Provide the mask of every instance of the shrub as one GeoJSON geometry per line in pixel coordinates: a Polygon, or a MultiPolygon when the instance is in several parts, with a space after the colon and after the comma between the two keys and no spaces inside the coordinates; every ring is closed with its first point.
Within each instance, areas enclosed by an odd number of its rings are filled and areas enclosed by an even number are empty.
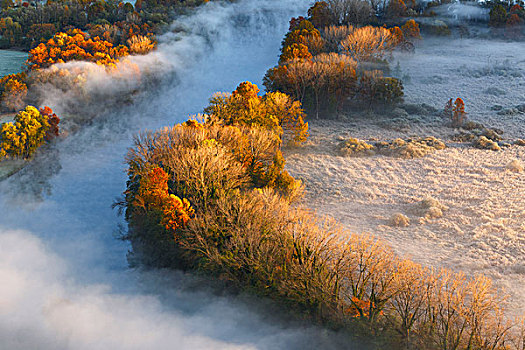
{"type": "Polygon", "coordinates": [[[472,144],[474,148],[475,147],[481,149],[485,149],[494,151],[498,151],[501,150],[501,149],[497,142],[491,140],[484,136],[477,136],[479,137],[475,138],[472,144]]]}
{"type": "Polygon", "coordinates": [[[393,105],[402,102],[404,93],[402,83],[399,79],[381,76],[383,72],[375,70],[376,71],[364,71],[359,80],[359,94],[363,103],[367,103],[370,108],[374,102],[376,106],[393,105]]]}
{"type": "Polygon", "coordinates": [[[396,227],[405,227],[410,225],[410,219],[405,215],[401,213],[396,213],[391,217],[390,221],[390,225],[396,227]]]}
{"type": "Polygon", "coordinates": [[[509,170],[517,173],[522,172],[524,171],[524,167],[522,163],[517,159],[515,159],[507,164],[506,167],[509,170]]]}
{"type": "Polygon", "coordinates": [[[422,157],[426,155],[445,148],[446,146],[442,141],[433,137],[427,137],[425,138],[418,138],[405,140],[401,139],[396,139],[390,142],[377,142],[375,145],[377,153],[385,155],[409,159],[422,157]]]}
{"type": "Polygon", "coordinates": [[[359,156],[374,155],[375,151],[374,146],[369,144],[364,141],[353,138],[351,138],[339,144],[338,149],[339,153],[344,156],[350,156],[355,157],[359,156]]]}

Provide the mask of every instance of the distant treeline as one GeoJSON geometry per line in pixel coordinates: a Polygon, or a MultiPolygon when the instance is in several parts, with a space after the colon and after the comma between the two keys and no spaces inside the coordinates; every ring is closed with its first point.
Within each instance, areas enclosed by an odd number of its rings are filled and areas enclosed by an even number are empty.
{"type": "Polygon", "coordinates": [[[73,29],[79,29],[90,34],[93,38],[98,36],[115,45],[125,45],[129,39],[136,35],[153,36],[161,32],[173,20],[175,15],[188,7],[196,6],[205,1],[197,0],[190,0],[186,1],[176,0],[159,1],[155,0],[138,0],[134,5],[114,0],[73,0],[38,2],[23,2],[19,5],[15,5],[11,0],[3,0],[2,5],[0,23],[0,48],[14,48],[28,50],[52,38],[56,32],[66,32],[73,29]]]}

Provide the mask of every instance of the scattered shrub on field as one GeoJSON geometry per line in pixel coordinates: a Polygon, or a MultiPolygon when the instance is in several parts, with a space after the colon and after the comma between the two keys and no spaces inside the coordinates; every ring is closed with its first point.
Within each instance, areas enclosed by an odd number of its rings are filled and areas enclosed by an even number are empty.
{"type": "Polygon", "coordinates": [[[519,173],[524,171],[524,167],[522,163],[518,160],[516,159],[507,164],[506,168],[511,171],[519,173]]]}
{"type": "Polygon", "coordinates": [[[439,218],[443,216],[443,212],[449,209],[449,208],[441,203],[437,200],[431,197],[427,197],[415,204],[414,211],[415,214],[421,217],[420,224],[435,218],[439,218]]]}
{"type": "Polygon", "coordinates": [[[340,143],[338,147],[339,153],[344,156],[350,156],[354,157],[374,155],[375,153],[374,146],[364,141],[353,138],[352,138],[340,143]]]}
{"type": "Polygon", "coordinates": [[[390,225],[396,227],[406,227],[410,225],[410,219],[405,215],[401,213],[396,213],[391,217],[390,221],[390,225]]]}
{"type": "Polygon", "coordinates": [[[518,139],[514,141],[514,144],[520,146],[525,146],[525,139],[518,139]]]}
{"type": "Polygon", "coordinates": [[[375,145],[377,154],[380,154],[398,157],[408,159],[422,157],[435,151],[444,149],[446,146],[442,141],[433,137],[428,137],[424,138],[420,138],[404,140],[402,139],[396,139],[390,142],[377,142],[375,145]]]}
{"type": "Polygon", "coordinates": [[[501,149],[497,142],[491,140],[484,136],[480,136],[476,138],[472,141],[472,146],[477,148],[490,150],[494,151],[498,151],[501,150],[501,149]]]}
{"type": "Polygon", "coordinates": [[[369,144],[364,141],[353,138],[347,140],[340,143],[337,147],[339,154],[345,156],[366,156],[378,154],[383,155],[403,158],[408,159],[422,157],[435,151],[444,149],[446,146],[442,141],[433,137],[425,137],[427,138],[406,139],[408,140],[398,139],[389,142],[385,141],[379,141],[374,144],[375,145],[369,144]]]}

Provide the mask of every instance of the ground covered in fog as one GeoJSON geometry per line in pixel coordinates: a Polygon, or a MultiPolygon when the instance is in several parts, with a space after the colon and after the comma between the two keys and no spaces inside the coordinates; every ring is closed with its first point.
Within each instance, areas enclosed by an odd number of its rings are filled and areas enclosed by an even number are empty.
{"type": "Polygon", "coordinates": [[[304,149],[290,151],[287,167],[293,175],[305,181],[307,192],[305,200],[309,206],[338,219],[354,231],[373,233],[385,239],[400,253],[426,265],[464,271],[468,274],[481,273],[488,275],[512,294],[513,309],[519,312],[525,311],[525,264],[525,174],[508,168],[513,160],[525,164],[525,147],[514,145],[497,152],[472,148],[468,143],[456,143],[449,138],[457,131],[445,126],[445,120],[422,102],[440,110],[449,98],[463,97],[471,120],[502,129],[505,137],[511,140],[525,137],[525,115],[515,107],[524,103],[525,65],[523,44],[469,39],[429,39],[420,44],[415,55],[400,55],[395,58],[400,62],[401,74],[411,78],[405,83],[406,101],[410,106],[375,115],[348,116],[344,121],[310,121],[311,139],[304,149]],[[417,137],[434,136],[444,140],[448,147],[422,158],[402,159],[379,155],[360,157],[342,157],[336,152],[337,144],[351,137],[372,141],[417,137]],[[443,206],[442,217],[426,218],[419,202],[429,197],[434,198],[443,206]],[[405,227],[394,227],[390,221],[398,212],[408,217],[411,223],[405,227]]]}

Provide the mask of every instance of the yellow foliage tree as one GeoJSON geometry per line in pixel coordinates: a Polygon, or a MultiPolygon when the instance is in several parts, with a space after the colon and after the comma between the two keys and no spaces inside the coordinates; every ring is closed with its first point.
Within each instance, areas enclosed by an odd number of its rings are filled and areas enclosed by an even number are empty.
{"type": "Polygon", "coordinates": [[[0,158],[8,157],[28,159],[36,150],[40,146],[45,142],[46,133],[49,128],[49,124],[46,116],[42,115],[34,106],[27,106],[24,110],[19,112],[15,117],[14,122],[4,123],[0,130],[0,158]]]}
{"type": "Polygon", "coordinates": [[[261,97],[258,94],[260,90],[256,85],[249,82],[242,82],[232,94],[216,94],[210,100],[210,104],[205,110],[206,113],[211,114],[224,121],[226,125],[243,125],[250,126],[254,125],[261,126],[272,131],[281,138],[285,132],[292,134],[290,142],[298,144],[303,143],[308,138],[308,123],[304,122],[304,112],[299,101],[295,101],[289,96],[283,93],[278,92],[268,93],[261,97]]]}

